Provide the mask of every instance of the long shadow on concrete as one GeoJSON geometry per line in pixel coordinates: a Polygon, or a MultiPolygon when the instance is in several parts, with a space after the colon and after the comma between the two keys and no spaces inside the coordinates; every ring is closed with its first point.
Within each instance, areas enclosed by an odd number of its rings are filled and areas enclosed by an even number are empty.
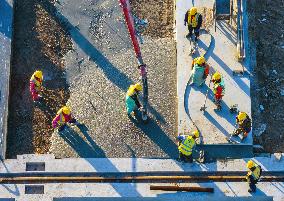
{"type": "MultiPolygon", "coordinates": [[[[15,184],[13,184],[14,188],[14,190],[10,187],[4,184],[1,184],[1,186],[3,186],[7,191],[15,196],[19,196],[20,194],[18,186],[15,184]]],[[[2,163],[4,168],[5,168],[7,174],[8,173],[10,172],[7,167],[4,160],[0,159],[1,163],[2,163]]]]}
{"type": "Polygon", "coordinates": [[[247,85],[242,79],[241,77],[234,77],[233,74],[233,70],[226,64],[215,54],[213,50],[214,50],[215,46],[215,40],[213,36],[212,37],[212,48],[208,48],[201,40],[199,44],[203,49],[208,49],[208,52],[205,54],[209,57],[208,58],[210,57],[216,61],[220,66],[221,67],[225,70],[228,75],[230,75],[231,79],[232,80],[248,95],[246,96],[250,96],[250,89],[247,85]]]}
{"type": "Polygon", "coordinates": [[[7,37],[11,39],[12,33],[12,25],[11,25],[10,21],[12,18],[13,13],[11,12],[13,11],[11,6],[8,4],[7,0],[1,0],[0,9],[0,20],[1,24],[0,29],[0,33],[4,34],[7,37]]]}
{"type": "MultiPolygon", "coordinates": [[[[81,33],[79,29],[72,25],[68,19],[64,15],[59,12],[55,6],[51,4],[48,0],[42,0],[42,5],[47,12],[53,12],[57,13],[57,18],[53,19],[59,23],[64,25],[69,32],[71,37],[74,41],[90,58],[90,60],[94,61],[98,66],[104,73],[108,79],[118,87],[124,91],[126,91],[130,85],[134,83],[130,78],[121,71],[114,66],[88,39],[81,33]]],[[[148,111],[158,120],[163,124],[167,123],[166,122],[163,116],[152,106],[148,103],[148,111]]]]}
{"type": "MultiPolygon", "coordinates": [[[[94,142],[88,133],[85,126],[80,126],[79,127],[83,134],[87,139],[88,143],[81,137],[79,135],[76,131],[69,127],[67,127],[65,131],[59,134],[76,152],[77,152],[79,156],[86,159],[94,168],[96,170],[100,172],[104,172],[108,171],[113,172],[119,172],[119,171],[107,158],[104,151],[94,142]],[[100,166],[102,165],[94,163],[89,159],[91,158],[105,158],[104,162],[105,166],[100,166]]],[[[136,188],[129,184],[121,186],[119,183],[113,183],[112,186],[119,195],[124,197],[129,196],[133,196],[137,197],[141,196],[139,192],[137,192],[136,188]]]]}
{"type": "Polygon", "coordinates": [[[149,120],[146,125],[141,122],[138,122],[132,119],[130,119],[134,124],[137,128],[138,128],[146,135],[156,144],[167,154],[169,158],[174,159],[178,158],[178,155],[177,146],[164,132],[160,127],[153,119],[149,119],[149,120]]]}

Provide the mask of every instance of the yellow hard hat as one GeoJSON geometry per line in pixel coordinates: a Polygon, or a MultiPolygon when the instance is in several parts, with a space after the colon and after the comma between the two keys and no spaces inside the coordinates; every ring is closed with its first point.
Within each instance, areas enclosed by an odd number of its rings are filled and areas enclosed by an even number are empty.
{"type": "Polygon", "coordinates": [[[255,166],[255,163],[251,160],[250,159],[247,163],[247,168],[251,169],[251,168],[255,166]]]}
{"type": "Polygon", "coordinates": [[[63,107],[62,108],[62,112],[65,114],[69,115],[71,112],[69,107],[65,106],[63,107]]]}
{"type": "Polygon", "coordinates": [[[199,65],[201,65],[205,63],[205,58],[202,56],[201,56],[197,58],[196,63],[199,65]]]}
{"type": "Polygon", "coordinates": [[[221,79],[221,74],[219,72],[215,72],[213,76],[214,81],[215,80],[217,80],[221,79]]]}
{"type": "Polygon", "coordinates": [[[196,131],[193,131],[192,135],[193,133],[193,137],[194,136],[197,138],[199,138],[200,134],[198,130],[194,130],[196,131]]]}
{"type": "Polygon", "coordinates": [[[34,72],[34,76],[38,78],[42,79],[43,75],[42,71],[38,70],[34,72]]]}
{"type": "Polygon", "coordinates": [[[142,91],[142,89],[143,89],[141,84],[140,83],[136,83],[134,86],[137,91],[142,91]]]}
{"type": "Polygon", "coordinates": [[[197,12],[197,7],[192,7],[190,10],[190,15],[192,16],[196,14],[197,12]]]}
{"type": "Polygon", "coordinates": [[[239,112],[238,116],[236,117],[240,120],[238,121],[242,121],[245,120],[247,116],[245,112],[239,112]]]}

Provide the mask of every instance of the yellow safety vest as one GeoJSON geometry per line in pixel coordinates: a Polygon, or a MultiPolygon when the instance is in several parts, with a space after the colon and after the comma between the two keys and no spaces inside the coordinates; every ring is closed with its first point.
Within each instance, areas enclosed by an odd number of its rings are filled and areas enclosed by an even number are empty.
{"type": "Polygon", "coordinates": [[[190,15],[190,11],[188,11],[188,25],[193,27],[193,28],[197,27],[198,23],[198,21],[200,14],[198,13],[194,16],[192,17],[194,18],[190,18],[193,16],[190,15]]]}
{"type": "Polygon", "coordinates": [[[38,91],[40,91],[41,90],[42,82],[38,81],[33,74],[30,80],[31,83],[32,81],[35,85],[35,89],[38,91]]]}
{"type": "Polygon", "coordinates": [[[126,95],[129,96],[131,96],[135,94],[136,93],[134,85],[131,85],[128,90],[126,95]]]}
{"type": "Polygon", "coordinates": [[[178,148],[180,152],[184,155],[188,156],[192,154],[192,150],[195,144],[195,140],[191,137],[193,136],[190,136],[188,137],[180,143],[179,147],[178,148]]]}
{"type": "Polygon", "coordinates": [[[259,180],[260,176],[260,166],[259,165],[255,165],[255,167],[254,171],[252,171],[250,170],[247,175],[247,176],[251,176],[249,175],[254,176],[252,177],[256,180],[259,180]]]}
{"type": "Polygon", "coordinates": [[[62,112],[62,107],[57,113],[58,116],[59,114],[60,118],[58,124],[61,125],[65,123],[65,118],[62,112]]]}

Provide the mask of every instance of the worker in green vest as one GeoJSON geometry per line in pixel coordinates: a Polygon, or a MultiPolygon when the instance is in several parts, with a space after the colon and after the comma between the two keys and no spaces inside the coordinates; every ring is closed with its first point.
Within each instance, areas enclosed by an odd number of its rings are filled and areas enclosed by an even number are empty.
{"type": "Polygon", "coordinates": [[[197,8],[196,7],[192,7],[186,12],[184,20],[184,26],[186,26],[187,24],[189,33],[187,36],[188,38],[189,36],[191,40],[193,30],[194,30],[195,38],[195,42],[197,41],[199,36],[200,28],[202,24],[202,16],[201,14],[197,12],[197,8]]]}
{"type": "Polygon", "coordinates": [[[256,185],[260,178],[262,171],[261,167],[255,163],[251,160],[250,159],[247,163],[247,167],[249,170],[247,175],[246,178],[249,185],[248,193],[249,192],[256,192],[256,185]]]}
{"type": "Polygon", "coordinates": [[[196,130],[192,133],[193,134],[188,136],[182,135],[180,135],[176,138],[179,140],[179,144],[178,148],[179,152],[179,158],[181,161],[188,162],[192,163],[193,161],[192,153],[195,147],[196,143],[196,139],[199,138],[199,134],[200,135],[198,130],[196,130]]]}

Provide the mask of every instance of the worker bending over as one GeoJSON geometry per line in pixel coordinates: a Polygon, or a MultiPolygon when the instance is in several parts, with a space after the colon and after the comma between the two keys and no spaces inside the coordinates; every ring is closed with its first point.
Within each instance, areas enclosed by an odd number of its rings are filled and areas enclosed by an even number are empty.
{"type": "Polygon", "coordinates": [[[217,110],[221,110],[222,107],[221,106],[222,97],[223,97],[225,92],[225,88],[224,81],[222,76],[219,72],[215,72],[212,77],[212,79],[211,81],[213,82],[214,86],[213,85],[214,100],[216,107],[217,110]]]}
{"type": "Polygon", "coordinates": [[[237,136],[241,134],[242,134],[242,138],[241,139],[242,141],[246,138],[248,134],[251,130],[251,120],[249,116],[244,112],[239,112],[237,116],[236,117],[236,125],[239,127],[234,131],[233,136],[237,136]]]}
{"type": "Polygon", "coordinates": [[[126,108],[128,116],[130,116],[133,111],[135,113],[138,109],[142,109],[142,107],[138,99],[138,96],[139,94],[142,90],[142,85],[139,83],[134,84],[136,85],[130,85],[130,86],[126,94],[125,100],[126,108]]]}
{"type": "Polygon", "coordinates": [[[252,161],[253,160],[249,160],[247,163],[247,167],[249,170],[246,177],[247,181],[249,185],[248,193],[249,192],[256,192],[256,185],[260,178],[262,171],[261,166],[260,166],[252,161]]]}
{"type": "Polygon", "coordinates": [[[76,120],[76,119],[72,117],[70,108],[66,106],[63,106],[57,113],[56,117],[53,119],[52,124],[53,128],[57,128],[58,126],[58,131],[60,132],[64,130],[66,126],[66,123],[71,123],[76,125],[80,125],[79,124],[76,120]]]}
{"type": "Polygon", "coordinates": [[[192,153],[195,147],[196,143],[196,139],[199,138],[199,132],[200,131],[196,130],[192,133],[193,135],[191,136],[179,135],[177,138],[179,142],[178,151],[179,149],[179,158],[181,161],[188,162],[192,163],[193,161],[192,153]]]}
{"type": "Polygon", "coordinates": [[[209,73],[209,66],[206,62],[204,57],[202,56],[196,58],[192,61],[192,65],[191,67],[192,69],[189,81],[189,84],[196,84],[198,86],[202,86],[204,83],[209,73]]]}
{"type": "Polygon", "coordinates": [[[187,36],[186,37],[192,38],[192,33],[194,30],[195,38],[195,42],[197,42],[199,36],[200,28],[202,24],[202,16],[201,14],[197,12],[197,8],[196,7],[192,7],[186,12],[184,20],[184,26],[188,25],[188,30],[189,32],[187,36]]]}
{"type": "Polygon", "coordinates": [[[41,94],[43,89],[42,85],[43,79],[43,75],[42,71],[38,70],[34,72],[30,79],[30,91],[33,101],[36,102],[41,101],[42,97],[41,94]]]}

